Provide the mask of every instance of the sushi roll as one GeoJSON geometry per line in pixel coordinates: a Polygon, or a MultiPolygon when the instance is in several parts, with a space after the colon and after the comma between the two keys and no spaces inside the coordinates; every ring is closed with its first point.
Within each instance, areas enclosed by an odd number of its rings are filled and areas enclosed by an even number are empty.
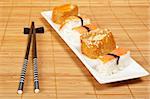
{"type": "Polygon", "coordinates": [[[68,31],[72,31],[73,28],[86,25],[89,24],[90,24],[90,19],[86,16],[82,15],[84,16],[71,16],[66,19],[61,25],[60,27],[60,31],[67,32],[68,31]]]}
{"type": "Polygon", "coordinates": [[[70,16],[73,16],[76,15],[74,16],[78,15],[78,7],[79,6],[70,4],[67,4],[63,5],[54,7],[52,14],[52,21],[57,24],[62,24],[64,22],[66,18],[70,16]]]}
{"type": "Polygon", "coordinates": [[[129,65],[130,63],[130,51],[126,49],[122,48],[116,48],[116,49],[109,53],[105,55],[101,56],[99,56],[100,62],[100,64],[96,66],[96,69],[100,74],[105,75],[111,75],[118,72],[119,71],[123,69],[129,65]]]}
{"type": "Polygon", "coordinates": [[[89,32],[82,35],[81,34],[80,40],[81,38],[81,52],[88,57],[94,59],[98,58],[98,57],[106,54],[112,51],[116,48],[116,44],[113,36],[111,32],[112,31],[107,30],[109,29],[103,29],[105,30],[101,30],[97,32],[89,32]]]}

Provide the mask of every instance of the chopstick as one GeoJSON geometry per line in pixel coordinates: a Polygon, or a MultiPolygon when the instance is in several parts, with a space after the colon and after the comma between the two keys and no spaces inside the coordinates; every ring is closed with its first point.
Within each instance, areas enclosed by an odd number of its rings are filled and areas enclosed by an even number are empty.
{"type": "Polygon", "coordinates": [[[23,92],[23,89],[25,77],[26,72],[27,68],[28,60],[30,48],[31,43],[32,35],[33,30],[34,22],[32,22],[30,32],[28,36],[28,41],[27,45],[26,52],[24,59],[24,61],[21,73],[20,78],[19,86],[18,89],[17,93],[20,94],[24,93],[23,92]]]}
{"type": "Polygon", "coordinates": [[[39,87],[38,72],[38,68],[37,59],[37,53],[36,40],[36,32],[34,24],[33,25],[33,44],[32,48],[33,54],[33,58],[32,56],[33,60],[34,72],[34,91],[35,93],[39,93],[40,90],[39,87]]]}
{"type": "Polygon", "coordinates": [[[34,91],[35,93],[39,93],[40,89],[39,88],[38,71],[37,57],[37,53],[36,38],[36,33],[44,33],[44,29],[43,27],[37,28],[35,28],[34,22],[32,22],[31,27],[32,28],[24,28],[24,34],[28,34],[28,41],[26,49],[26,53],[24,59],[24,61],[21,73],[20,80],[17,93],[20,94],[24,93],[23,92],[23,89],[25,77],[27,69],[28,59],[30,50],[31,40],[32,42],[32,37],[33,35],[33,40],[32,49],[33,53],[32,51],[33,56],[32,54],[33,66],[34,72],[33,76],[34,74],[34,91]]]}

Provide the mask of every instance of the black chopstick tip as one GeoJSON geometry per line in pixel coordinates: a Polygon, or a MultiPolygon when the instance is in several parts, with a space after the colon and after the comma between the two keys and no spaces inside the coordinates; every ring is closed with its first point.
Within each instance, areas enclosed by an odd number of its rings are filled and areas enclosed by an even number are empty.
{"type": "Polygon", "coordinates": [[[23,91],[22,90],[18,90],[17,92],[19,95],[23,94],[23,91]]]}
{"type": "Polygon", "coordinates": [[[34,21],[32,21],[32,25],[34,25],[34,21]]]}
{"type": "Polygon", "coordinates": [[[39,93],[41,91],[39,89],[35,89],[34,91],[35,93],[39,93]]]}

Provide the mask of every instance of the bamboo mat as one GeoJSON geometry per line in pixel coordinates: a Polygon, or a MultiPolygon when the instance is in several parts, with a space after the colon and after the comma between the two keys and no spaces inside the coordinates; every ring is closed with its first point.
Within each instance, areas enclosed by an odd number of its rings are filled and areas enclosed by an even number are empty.
{"type": "Polygon", "coordinates": [[[92,22],[97,24],[99,27],[111,29],[114,35],[116,41],[118,45],[122,47],[131,49],[131,54],[133,58],[147,70],[150,71],[150,14],[150,0],[88,0],[73,0],[71,1],[67,0],[63,1],[59,0],[0,0],[0,99],[110,99],[150,99],[150,77],[145,77],[138,79],[131,80],[115,83],[103,85],[99,84],[93,77],[85,67],[76,56],[64,42],[44,19],[40,14],[41,11],[49,10],[53,8],[54,6],[63,4],[64,3],[73,3],[78,5],[81,14],[86,14],[91,18],[92,22]],[[37,94],[33,94],[33,69],[32,65],[31,56],[30,56],[24,88],[24,94],[20,96],[16,93],[18,87],[18,83],[23,62],[27,41],[27,36],[22,33],[24,26],[30,26],[31,21],[35,21],[36,26],[44,26],[45,30],[44,34],[37,34],[38,54],[39,76],[41,93],[37,94]]]}

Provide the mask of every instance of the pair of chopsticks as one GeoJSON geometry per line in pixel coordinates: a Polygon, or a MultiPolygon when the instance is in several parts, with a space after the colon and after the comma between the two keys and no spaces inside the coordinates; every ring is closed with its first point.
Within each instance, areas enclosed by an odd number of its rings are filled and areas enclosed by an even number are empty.
{"type": "Polygon", "coordinates": [[[28,37],[28,41],[27,45],[26,52],[24,59],[24,61],[21,73],[19,85],[17,93],[20,94],[24,93],[23,92],[23,89],[25,77],[26,72],[27,68],[28,60],[30,50],[31,40],[32,42],[32,37],[33,35],[33,40],[32,49],[33,53],[32,51],[33,54],[32,57],[34,69],[34,91],[35,93],[39,93],[40,89],[39,88],[38,73],[37,57],[37,53],[36,40],[36,31],[35,27],[34,22],[32,22],[31,27],[28,31],[29,31],[28,37]]]}

